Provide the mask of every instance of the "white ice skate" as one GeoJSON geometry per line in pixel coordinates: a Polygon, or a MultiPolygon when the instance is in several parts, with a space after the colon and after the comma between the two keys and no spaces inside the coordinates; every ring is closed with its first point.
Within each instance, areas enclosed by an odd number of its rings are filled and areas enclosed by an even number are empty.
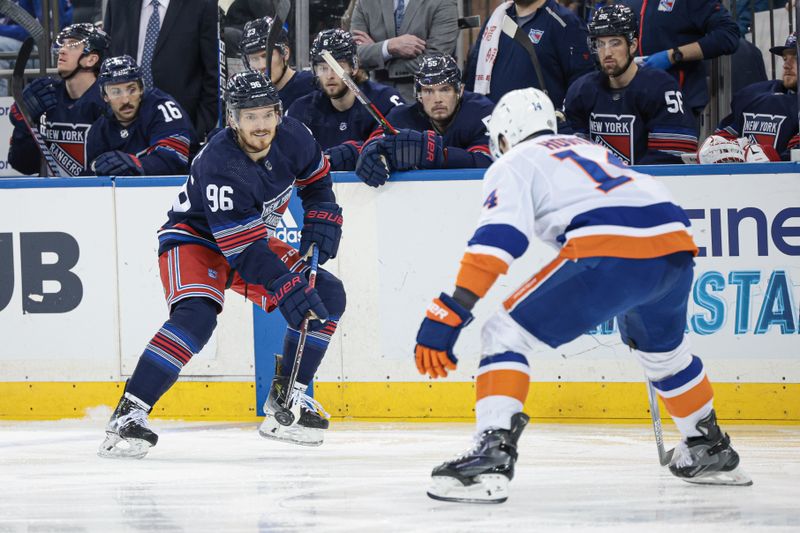
{"type": "Polygon", "coordinates": [[[98,456],[106,458],[141,459],[146,456],[150,448],[158,442],[158,436],[149,428],[147,417],[150,408],[134,396],[124,393],[106,428],[106,436],[105,440],[98,449],[98,456]]]}

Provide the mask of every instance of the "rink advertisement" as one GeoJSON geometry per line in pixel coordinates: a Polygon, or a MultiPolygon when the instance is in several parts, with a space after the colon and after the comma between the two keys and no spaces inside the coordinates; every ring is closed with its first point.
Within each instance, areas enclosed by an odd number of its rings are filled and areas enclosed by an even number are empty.
{"type": "MultiPolygon", "coordinates": [[[[67,397],[59,416],[82,416],[86,408],[116,402],[121,381],[131,374],[141,350],[167,316],[157,265],[155,234],[182,183],[182,178],[0,179],[0,335],[0,418],[37,417],[41,395],[67,397]]],[[[446,380],[434,384],[416,373],[412,353],[416,332],[430,298],[452,289],[460,258],[479,214],[482,195],[479,170],[399,173],[379,191],[366,187],[351,174],[336,175],[336,195],[345,212],[344,234],[338,257],[324,265],[342,278],[348,293],[348,308],[316,379],[315,392],[334,417],[464,419],[472,417],[473,380],[480,353],[480,327],[501,301],[555,255],[555,251],[536,241],[475,309],[475,323],[463,332],[456,347],[460,368],[446,380]]],[[[695,352],[703,358],[714,383],[721,418],[800,420],[800,168],[794,163],[766,165],[719,165],[715,167],[650,167],[687,211],[699,249],[686,326],[695,352]]],[[[159,414],[188,418],[249,419],[256,415],[253,373],[260,391],[269,380],[272,354],[280,349],[284,324],[229,293],[215,336],[184,370],[180,384],[159,404],[159,414]]],[[[641,370],[609,321],[559,349],[530,354],[533,385],[525,408],[538,418],[641,419],[648,418],[641,370]]],[[[304,213],[295,199],[275,231],[278,237],[296,245],[304,213]]]]}

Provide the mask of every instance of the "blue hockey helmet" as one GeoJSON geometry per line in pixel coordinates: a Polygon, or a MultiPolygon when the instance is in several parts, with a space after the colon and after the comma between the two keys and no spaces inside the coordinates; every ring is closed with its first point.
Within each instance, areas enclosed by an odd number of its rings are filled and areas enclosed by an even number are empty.
{"type": "Polygon", "coordinates": [[[229,79],[225,92],[225,102],[230,113],[243,109],[261,107],[276,106],[276,112],[282,116],[282,105],[278,91],[268,77],[260,72],[247,70],[236,74],[229,79]]]}
{"type": "Polygon", "coordinates": [[[775,46],[769,49],[770,53],[775,55],[782,56],[785,50],[796,50],[797,42],[797,33],[793,31],[787,38],[783,46],[775,46]]]}
{"type": "Polygon", "coordinates": [[[616,36],[622,36],[627,40],[629,44],[637,37],[638,29],[638,21],[634,13],[629,6],[617,4],[612,5],[605,5],[596,10],[591,21],[588,23],[588,40],[589,48],[594,54],[596,50],[595,42],[597,37],[616,36]]]}
{"type": "Polygon", "coordinates": [[[56,51],[66,44],[66,40],[76,40],[84,45],[83,55],[87,55],[91,53],[95,53],[99,55],[101,60],[105,57],[110,47],[111,41],[107,33],[93,24],[89,23],[77,23],[65,27],[57,36],[53,43],[53,47],[56,51]]]}
{"type": "Polygon", "coordinates": [[[318,33],[311,46],[310,54],[312,65],[324,62],[322,55],[322,51],[327,51],[338,61],[345,61],[349,63],[354,70],[358,68],[357,46],[351,34],[344,30],[336,28],[324,30],[318,33]]]}
{"type": "Polygon", "coordinates": [[[109,58],[103,61],[98,78],[98,84],[102,90],[108,84],[112,84],[125,83],[135,81],[142,83],[142,77],[140,68],[132,57],[127,55],[123,55],[109,58]]]}
{"type": "MultiPolygon", "coordinates": [[[[266,49],[268,38],[273,22],[273,18],[267,16],[248,21],[244,26],[239,45],[242,56],[245,61],[248,54],[252,54],[266,49]]],[[[275,45],[281,49],[282,55],[288,51],[289,41],[287,32],[281,27],[277,32],[275,45]]]]}
{"type": "Polygon", "coordinates": [[[460,92],[462,87],[461,76],[461,71],[455,59],[448,54],[440,53],[433,53],[422,56],[420,64],[414,75],[414,86],[415,98],[419,99],[421,94],[422,87],[430,87],[445,84],[449,84],[453,86],[456,92],[460,92]]]}

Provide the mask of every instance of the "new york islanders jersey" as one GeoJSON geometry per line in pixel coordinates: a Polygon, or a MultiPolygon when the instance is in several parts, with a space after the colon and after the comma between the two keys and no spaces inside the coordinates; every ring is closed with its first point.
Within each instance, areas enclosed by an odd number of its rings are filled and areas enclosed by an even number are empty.
{"type": "MultiPolygon", "coordinates": [[[[189,167],[190,148],[197,144],[193,127],[185,112],[169,95],[158,89],[149,89],[144,92],[136,119],[124,128],[110,110],[96,121],[89,130],[87,146],[87,159],[89,166],[99,155],[111,151],[118,150],[137,156],[146,175],[165,175],[186,174],[189,167]]],[[[86,172],[91,174],[91,167],[86,172]]]]}
{"type": "Polygon", "coordinates": [[[684,111],[681,93],[673,77],[664,71],[648,68],[639,68],[636,74],[626,87],[619,89],[610,88],[607,75],[601,72],[593,72],[580,77],[568,90],[565,103],[565,114],[573,133],[591,140],[606,147],[627,164],[682,163],[680,153],[694,153],[697,148],[697,133],[692,115],[684,111]]]}
{"type": "MultiPolygon", "coordinates": [[[[351,141],[361,143],[367,139],[375,128],[375,121],[366,109],[356,100],[348,110],[339,111],[334,108],[328,96],[322,91],[316,91],[296,100],[289,109],[287,114],[305,124],[311,131],[324,150],[351,141]]],[[[370,81],[366,81],[358,86],[384,116],[393,108],[404,103],[399,93],[393,88],[370,81]]]]}
{"type": "Polygon", "coordinates": [[[747,137],[752,142],[762,145],[774,147],[783,160],[789,160],[791,149],[797,147],[800,142],[798,134],[798,111],[797,92],[784,88],[782,80],[771,80],[757,83],[747,86],[735,95],[732,101],[732,112],[720,122],[715,133],[727,138],[747,137]]]}
{"type": "Polygon", "coordinates": [[[457,284],[483,297],[498,275],[505,273],[513,260],[522,256],[534,236],[558,249],[561,257],[571,259],[591,257],[652,258],[683,251],[697,251],[689,230],[690,223],[684,211],[676,204],[667,189],[648,175],[634,171],[603,147],[572,135],[543,135],[518,144],[490,167],[483,180],[485,200],[477,229],[468,244],[457,284]]]}
{"type": "MultiPolygon", "coordinates": [[[[73,100],[67,92],[66,85],[63,81],[55,80],[57,105],[43,116],[38,127],[47,145],[59,166],[63,176],[77,176],[82,174],[87,165],[86,141],[90,127],[104,113],[106,105],[101,96],[98,84],[93,84],[80,98],[73,100]]],[[[21,116],[14,105],[10,114],[14,127],[9,152],[9,162],[15,169],[24,174],[35,174],[39,172],[41,155],[35,142],[28,131],[21,116]]]]}
{"type": "Polygon", "coordinates": [[[439,131],[424,112],[421,103],[396,107],[390,111],[386,118],[388,122],[397,129],[432,130],[441,135],[447,152],[444,168],[487,168],[491,162],[491,153],[488,146],[488,138],[484,120],[490,116],[495,104],[486,97],[475,93],[464,91],[462,99],[453,119],[445,131],[439,131]]]}
{"type": "Polygon", "coordinates": [[[286,84],[283,88],[279,89],[279,94],[285,113],[296,100],[318,89],[317,88],[313,73],[309,71],[297,71],[291,79],[286,84]]]}

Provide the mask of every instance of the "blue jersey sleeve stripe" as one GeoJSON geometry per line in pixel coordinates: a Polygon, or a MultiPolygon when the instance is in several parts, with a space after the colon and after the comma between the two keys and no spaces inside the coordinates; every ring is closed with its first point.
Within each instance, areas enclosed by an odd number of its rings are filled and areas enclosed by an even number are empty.
{"type": "Polygon", "coordinates": [[[490,246],[504,250],[516,259],[523,255],[529,244],[529,240],[523,233],[513,226],[505,224],[491,224],[479,227],[468,243],[468,246],[479,245],[490,246]]]}

